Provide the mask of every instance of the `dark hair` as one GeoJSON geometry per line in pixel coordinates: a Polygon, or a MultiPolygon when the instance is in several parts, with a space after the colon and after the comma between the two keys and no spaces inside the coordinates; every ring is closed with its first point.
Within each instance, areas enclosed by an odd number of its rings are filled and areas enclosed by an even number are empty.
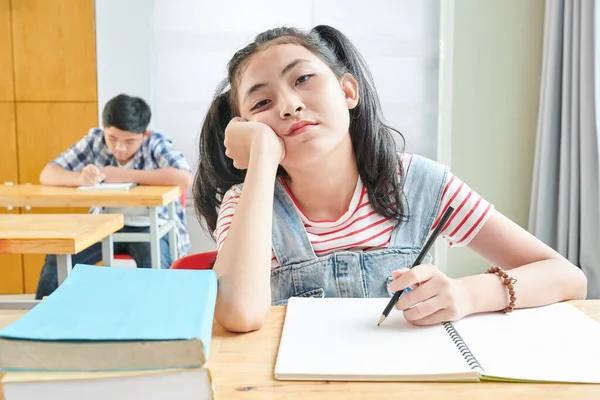
{"type": "MultiPolygon", "coordinates": [[[[197,213],[206,219],[208,230],[212,233],[215,229],[222,197],[233,185],[244,182],[245,172],[234,167],[232,160],[225,155],[224,134],[226,126],[233,117],[238,115],[236,93],[240,78],[250,56],[274,44],[298,44],[308,49],[328,65],[338,78],[349,72],[359,83],[359,104],[351,110],[349,130],[360,177],[368,193],[369,199],[375,211],[381,215],[397,222],[406,218],[400,189],[405,175],[397,153],[404,150],[404,138],[401,133],[385,124],[376,90],[366,62],[348,38],[335,28],[320,24],[307,33],[294,28],[275,28],[259,34],[252,43],[235,53],[228,65],[228,78],[220,84],[202,125],[199,149],[199,164],[194,183],[193,191],[197,213]],[[401,183],[398,178],[398,167],[401,172],[401,183]],[[395,140],[394,135],[398,135],[399,143],[395,140]]],[[[280,166],[279,174],[287,176],[280,166]]]]}
{"type": "Polygon", "coordinates": [[[102,122],[105,127],[115,127],[121,130],[136,133],[144,133],[148,127],[151,117],[151,111],[149,105],[143,99],[136,97],[132,97],[124,94],[120,94],[107,102],[103,110],[102,117],[102,122]]]}

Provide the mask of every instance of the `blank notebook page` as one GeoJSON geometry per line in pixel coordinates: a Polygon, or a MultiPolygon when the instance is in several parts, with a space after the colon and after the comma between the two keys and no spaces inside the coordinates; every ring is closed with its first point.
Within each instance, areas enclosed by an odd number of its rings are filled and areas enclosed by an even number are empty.
{"type": "Polygon", "coordinates": [[[407,322],[400,311],[394,309],[382,325],[378,327],[377,322],[389,299],[383,298],[370,299],[336,298],[317,299],[309,298],[290,298],[287,310],[274,375],[279,379],[376,380],[401,380],[410,376],[425,375],[432,379],[431,375],[473,373],[445,330],[443,326],[416,327],[407,322]]]}
{"type": "Polygon", "coordinates": [[[544,307],[531,309],[517,310],[509,314],[495,313],[468,317],[453,324],[481,365],[487,376],[524,380],[575,382],[600,382],[600,324],[596,322],[569,304],[562,303],[544,307]]]}

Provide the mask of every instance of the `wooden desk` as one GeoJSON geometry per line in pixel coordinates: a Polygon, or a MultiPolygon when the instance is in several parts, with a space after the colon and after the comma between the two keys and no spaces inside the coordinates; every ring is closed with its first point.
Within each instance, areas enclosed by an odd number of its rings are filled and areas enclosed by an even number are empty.
{"type": "MultiPolygon", "coordinates": [[[[273,379],[273,374],[286,307],[272,307],[264,327],[259,331],[247,334],[234,334],[226,332],[218,326],[214,327],[210,352],[209,367],[212,373],[217,399],[234,400],[306,400],[329,399],[335,400],[402,399],[424,399],[429,400],[454,399],[501,400],[560,399],[595,400],[600,399],[600,385],[584,384],[554,384],[486,382],[472,383],[412,383],[370,382],[321,382],[277,381],[273,379]]],[[[571,303],[596,320],[600,322],[600,300],[572,301],[571,303]]],[[[25,311],[0,310],[0,328],[10,324],[23,315],[25,311]]]]}
{"type": "MultiPolygon", "coordinates": [[[[496,400],[537,399],[600,399],[600,385],[578,384],[549,384],[485,382],[475,383],[393,383],[371,382],[308,382],[280,381],[274,380],[273,375],[285,312],[285,307],[272,307],[264,327],[259,331],[241,335],[228,333],[218,326],[214,327],[209,366],[212,372],[217,398],[231,400],[258,400],[269,399],[304,400],[327,399],[341,400],[352,399],[360,400],[371,399],[476,399],[496,400]]],[[[600,323],[600,300],[572,301],[570,302],[600,323]]]]}
{"type": "MultiPolygon", "coordinates": [[[[28,206],[37,207],[148,207],[150,219],[150,233],[118,233],[110,237],[116,242],[150,242],[152,267],[160,269],[160,239],[168,233],[169,237],[171,257],[174,262],[177,257],[175,200],[181,196],[181,189],[176,186],[137,186],[128,191],[80,191],[72,187],[58,187],[39,185],[18,185],[8,186],[0,185],[0,207],[24,207],[28,206]],[[159,227],[158,218],[158,209],[168,205],[169,221],[163,225],[159,227]]],[[[111,253],[110,257],[112,261],[112,246],[110,246],[111,253]]]]}
{"type": "MultiPolygon", "coordinates": [[[[115,214],[91,215],[87,214],[6,214],[0,216],[0,253],[27,254],[57,254],[57,268],[59,284],[64,280],[72,268],[71,255],[76,254],[101,240],[103,243],[103,257],[109,254],[108,247],[112,248],[111,235],[123,227],[123,215],[115,214]]],[[[12,303],[3,301],[4,307],[12,303]]],[[[11,308],[19,305],[13,302],[11,308]]]]}

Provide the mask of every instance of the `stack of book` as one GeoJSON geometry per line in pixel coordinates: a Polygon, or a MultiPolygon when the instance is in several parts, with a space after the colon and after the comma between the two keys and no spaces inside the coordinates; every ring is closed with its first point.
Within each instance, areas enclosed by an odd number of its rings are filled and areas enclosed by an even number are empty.
{"type": "Polygon", "coordinates": [[[214,393],[208,363],[218,279],[212,270],[178,270],[107,268],[78,264],[59,288],[52,294],[18,320],[0,331],[0,371],[6,372],[2,378],[2,389],[6,400],[21,399],[67,400],[74,399],[148,400],[159,399],[213,399],[214,393]]]}

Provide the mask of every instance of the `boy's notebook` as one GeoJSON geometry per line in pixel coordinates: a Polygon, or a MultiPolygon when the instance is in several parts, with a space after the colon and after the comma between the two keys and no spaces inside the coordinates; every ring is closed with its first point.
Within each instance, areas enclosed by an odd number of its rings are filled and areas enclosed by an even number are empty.
{"type": "Polygon", "coordinates": [[[0,394],[0,399],[11,400],[36,399],[51,400],[77,400],[81,399],[90,400],[162,400],[166,399],[189,400],[207,400],[212,399],[214,394],[210,374],[206,368],[188,368],[180,369],[115,372],[10,372],[1,377],[0,394]]]}
{"type": "Polygon", "coordinates": [[[275,368],[275,378],[281,380],[404,381],[466,381],[495,380],[600,383],[600,324],[567,303],[532,309],[516,310],[510,314],[494,313],[470,316],[457,322],[425,327],[417,327],[407,322],[400,311],[394,310],[379,328],[377,322],[389,299],[337,299],[290,298],[288,306],[275,368]]]}
{"type": "Polygon", "coordinates": [[[98,267],[78,264],[57,290],[21,318],[0,331],[0,370],[11,371],[27,370],[44,371],[100,371],[179,368],[204,366],[208,358],[217,288],[217,279],[214,271],[98,267]]]}
{"type": "Polygon", "coordinates": [[[79,186],[76,190],[83,191],[126,191],[132,188],[138,184],[135,183],[99,183],[92,186],[79,186]]]}

